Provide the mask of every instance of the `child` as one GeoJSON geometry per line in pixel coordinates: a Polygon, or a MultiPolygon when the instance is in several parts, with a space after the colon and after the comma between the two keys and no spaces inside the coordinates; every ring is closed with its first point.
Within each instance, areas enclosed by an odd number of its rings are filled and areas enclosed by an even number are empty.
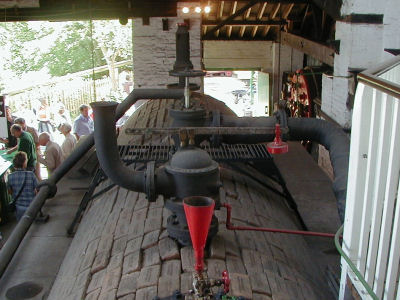
{"type": "Polygon", "coordinates": [[[31,202],[35,196],[37,191],[36,188],[38,184],[37,178],[33,172],[26,170],[27,164],[27,156],[25,152],[21,151],[17,152],[13,160],[15,171],[8,176],[8,182],[9,192],[12,196],[15,203],[16,209],[16,216],[17,220],[20,220],[29,206],[31,202]]]}

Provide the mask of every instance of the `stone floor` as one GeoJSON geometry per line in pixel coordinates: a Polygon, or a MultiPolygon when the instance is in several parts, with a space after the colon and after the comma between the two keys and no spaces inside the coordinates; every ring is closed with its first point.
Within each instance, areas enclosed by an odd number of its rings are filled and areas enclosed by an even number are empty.
{"type": "Polygon", "coordinates": [[[75,190],[70,189],[78,187],[87,188],[89,182],[89,178],[85,180],[82,179],[76,180],[69,179],[65,177],[58,184],[58,194],[53,198],[46,201],[43,211],[50,215],[49,221],[43,224],[34,222],[21,244],[5,273],[0,280],[0,299],[7,299],[5,295],[9,288],[27,281],[32,281],[38,284],[43,288],[42,292],[33,299],[45,299],[52,285],[72,239],[66,235],[66,231],[73,218],[82,197],[85,191],[81,189],[75,190]]]}

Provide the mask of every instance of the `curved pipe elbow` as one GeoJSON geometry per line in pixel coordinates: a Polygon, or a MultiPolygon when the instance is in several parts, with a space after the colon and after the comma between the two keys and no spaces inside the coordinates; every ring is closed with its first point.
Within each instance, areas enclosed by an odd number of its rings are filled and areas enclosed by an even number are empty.
{"type": "Polygon", "coordinates": [[[144,192],[145,188],[145,173],[131,170],[123,164],[120,158],[117,143],[115,123],[115,115],[117,104],[116,102],[96,102],[91,104],[95,114],[94,123],[94,135],[96,151],[97,156],[102,169],[107,176],[115,183],[127,189],[139,192],[144,192]]]}
{"type": "Polygon", "coordinates": [[[333,168],[334,174],[333,190],[338,202],[338,211],[342,222],[344,219],[344,212],[346,200],[349,159],[350,149],[350,140],[342,129],[325,120],[310,118],[288,118],[288,124],[290,136],[288,140],[309,140],[317,142],[325,147],[329,151],[331,163],[333,168]]]}

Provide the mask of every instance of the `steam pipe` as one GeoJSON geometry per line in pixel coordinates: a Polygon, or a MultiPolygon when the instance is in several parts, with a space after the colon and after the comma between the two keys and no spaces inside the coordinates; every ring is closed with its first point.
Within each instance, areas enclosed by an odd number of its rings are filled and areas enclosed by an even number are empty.
{"type": "MultiPolygon", "coordinates": [[[[274,117],[240,117],[228,115],[221,115],[221,127],[269,127],[274,128],[278,120],[274,117]]],[[[260,143],[268,141],[273,141],[275,136],[272,132],[271,134],[255,135],[223,135],[223,141],[230,144],[241,143],[260,143]]]]}
{"type": "MultiPolygon", "coordinates": [[[[145,192],[149,197],[151,194],[151,200],[155,194],[155,186],[157,186],[157,193],[165,195],[170,195],[174,192],[168,176],[165,172],[164,168],[154,169],[154,165],[148,165],[147,171],[134,171],[125,166],[120,159],[115,128],[115,121],[112,121],[114,115],[119,116],[122,111],[126,110],[139,99],[134,94],[130,101],[124,102],[122,108],[114,102],[95,102],[90,104],[94,110],[94,128],[95,126],[94,136],[96,147],[96,152],[102,169],[105,173],[114,183],[127,189],[139,192],[145,192]]],[[[140,92],[140,99],[181,99],[184,95],[184,91],[180,89],[151,89],[147,90],[134,90],[131,94],[136,91],[140,92]]]]}
{"type": "MultiPolygon", "coordinates": [[[[42,182],[41,187],[37,195],[35,196],[26,212],[16,226],[3,247],[0,251],[0,277],[2,277],[9,263],[12,259],[15,253],[37,214],[44,204],[47,199],[54,196],[56,193],[56,184],[91,148],[94,144],[94,136],[92,132],[84,141],[83,140],[57,169],[53,173],[49,179],[42,182]]],[[[125,100],[118,105],[115,115],[115,121],[122,117],[125,112],[137,101],[143,99],[155,99],[168,98],[178,99],[183,97],[183,91],[179,89],[170,90],[164,89],[134,89],[125,100]]]]}
{"type": "Polygon", "coordinates": [[[95,126],[94,136],[96,149],[96,153],[102,169],[107,176],[115,183],[127,189],[139,192],[145,192],[145,173],[142,171],[134,171],[125,166],[120,159],[117,142],[115,123],[112,121],[118,104],[115,102],[95,102],[91,103],[94,113],[94,128],[95,126]]]}
{"type": "MultiPolygon", "coordinates": [[[[333,184],[333,190],[337,199],[338,211],[341,221],[343,222],[345,209],[347,186],[348,165],[349,161],[350,141],[348,137],[340,127],[336,126],[330,122],[324,120],[312,118],[288,118],[287,122],[285,117],[280,116],[280,121],[284,123],[283,126],[287,123],[289,134],[286,138],[291,141],[311,140],[324,146],[329,152],[331,162],[335,176],[333,184]]],[[[221,121],[221,126],[228,127],[230,126],[251,127],[255,126],[260,127],[267,127],[274,126],[277,121],[276,117],[241,118],[234,116],[229,116],[223,115],[221,121]]],[[[223,138],[224,142],[229,143],[258,143],[272,141],[275,137],[272,135],[230,135],[223,138]]]]}
{"type": "Polygon", "coordinates": [[[339,215],[342,222],[343,222],[344,218],[346,199],[349,160],[350,144],[350,140],[340,127],[336,126],[331,123],[324,120],[311,118],[288,118],[289,135],[290,133],[289,140],[296,141],[305,140],[309,140],[317,142],[325,147],[329,152],[330,158],[334,173],[333,191],[334,191],[337,201],[339,215]]]}

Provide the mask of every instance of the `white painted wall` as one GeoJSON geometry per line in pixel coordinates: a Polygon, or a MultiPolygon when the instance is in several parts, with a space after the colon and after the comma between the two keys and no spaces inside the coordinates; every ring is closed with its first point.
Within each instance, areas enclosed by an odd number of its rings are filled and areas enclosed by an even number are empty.
{"type": "Polygon", "coordinates": [[[269,41],[204,41],[203,44],[204,51],[203,58],[205,69],[219,69],[226,68],[231,69],[250,70],[255,69],[264,72],[269,73],[272,80],[272,96],[274,101],[279,98],[280,89],[282,82],[282,73],[288,71],[294,71],[303,67],[303,60],[304,54],[290,47],[269,41]]]}
{"type": "MultiPolygon", "coordinates": [[[[188,6],[195,6],[200,4],[197,2],[187,2],[183,3],[178,3],[178,16],[175,18],[168,18],[169,27],[169,31],[163,31],[162,26],[162,18],[150,18],[150,25],[143,25],[142,18],[134,19],[133,32],[133,57],[134,79],[135,88],[164,88],[166,84],[178,82],[178,78],[169,76],[169,71],[172,70],[176,57],[176,42],[175,35],[178,23],[183,23],[185,19],[190,19],[190,42],[191,60],[195,69],[201,69],[201,48],[200,35],[201,25],[200,14],[183,14],[181,9],[183,5],[188,6]]],[[[201,85],[201,78],[191,79],[191,82],[195,82],[201,85]]]]}
{"type": "Polygon", "coordinates": [[[347,78],[350,74],[348,69],[367,69],[383,61],[393,55],[384,51],[385,48],[389,48],[400,49],[400,36],[399,32],[400,24],[400,9],[399,0],[344,0],[341,11],[342,16],[353,14],[384,14],[383,24],[355,24],[343,22],[336,22],[335,40],[340,40],[340,54],[335,55],[333,77],[324,76],[323,80],[322,101],[322,110],[343,126],[349,127],[351,123],[351,119],[352,111],[348,109],[348,104],[349,94],[354,94],[353,79],[347,78]]]}
{"type": "Polygon", "coordinates": [[[240,70],[248,70],[255,69],[266,72],[272,72],[273,66],[273,58],[272,53],[273,43],[270,41],[204,41],[203,46],[204,50],[203,55],[203,60],[205,69],[216,69],[228,68],[240,70]]]}

